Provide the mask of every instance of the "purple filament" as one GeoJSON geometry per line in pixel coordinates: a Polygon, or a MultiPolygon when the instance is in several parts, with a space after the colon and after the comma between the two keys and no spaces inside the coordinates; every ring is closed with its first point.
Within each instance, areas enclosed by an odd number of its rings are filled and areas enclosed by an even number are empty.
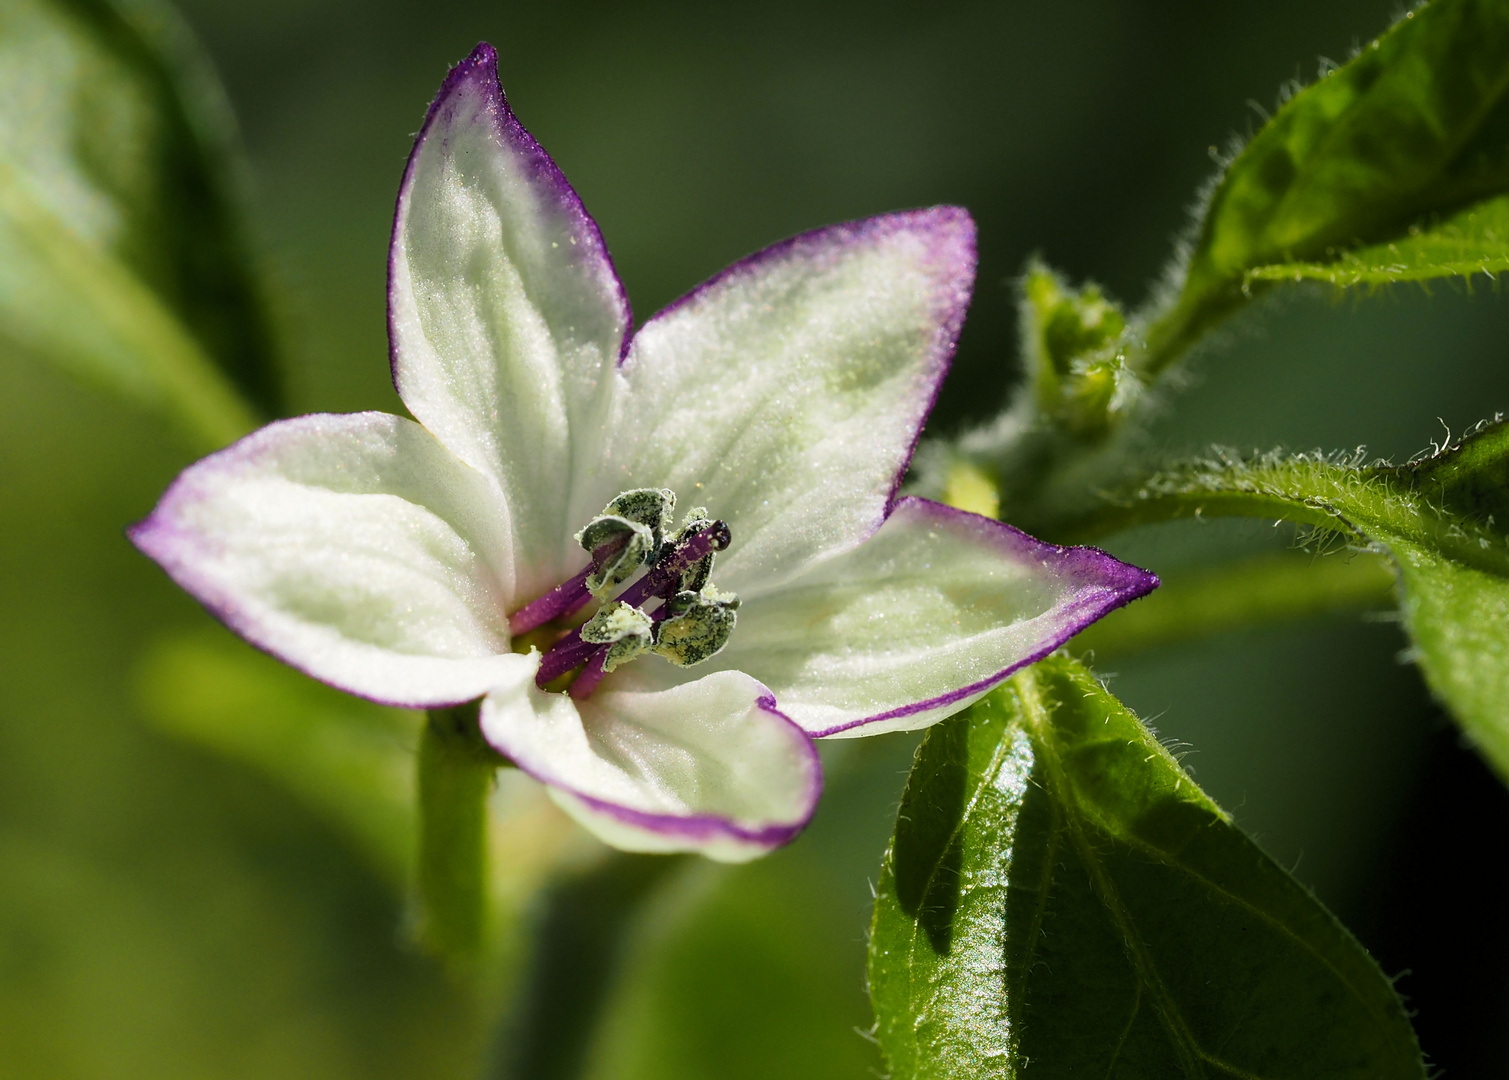
{"type": "Polygon", "coordinates": [[[601,645],[592,655],[581,672],[571,684],[568,693],[575,701],[582,701],[589,697],[604,676],[604,663],[607,653],[608,645],[601,645]]]}
{"type": "Polygon", "coordinates": [[[727,525],[720,521],[716,521],[682,542],[637,582],[630,586],[618,599],[636,608],[654,596],[667,600],[675,593],[682,570],[713,552],[726,549],[730,541],[730,532],[727,525]]]}
{"type": "Polygon", "coordinates": [[[517,636],[575,611],[585,604],[591,596],[585,582],[596,566],[595,561],[570,579],[516,611],[509,618],[510,634],[517,636]]]}
{"type": "Polygon", "coordinates": [[[545,653],[536,676],[536,684],[543,688],[549,683],[586,662],[593,652],[606,646],[582,641],[579,628],[572,631],[545,653]]]}

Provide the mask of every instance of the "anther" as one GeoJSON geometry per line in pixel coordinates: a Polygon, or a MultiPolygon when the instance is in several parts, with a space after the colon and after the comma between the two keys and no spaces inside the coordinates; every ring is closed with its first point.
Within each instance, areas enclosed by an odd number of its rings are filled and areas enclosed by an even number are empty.
{"type": "Polygon", "coordinates": [[[668,601],[666,607],[672,614],[664,620],[655,624],[653,651],[676,665],[685,667],[700,663],[710,658],[725,646],[734,628],[739,601],[736,596],[722,593],[710,586],[699,592],[682,591],[668,601]]]}
{"type": "Polygon", "coordinates": [[[675,502],[675,495],[668,489],[646,489],[626,491],[609,502],[602,512],[574,537],[592,557],[593,567],[586,579],[586,587],[593,596],[604,598],[635,573],[660,550],[675,502]]]}
{"type": "Polygon", "coordinates": [[[602,661],[602,670],[607,673],[651,649],[654,622],[648,614],[619,601],[614,601],[604,605],[581,629],[580,634],[583,642],[606,646],[602,661]]]}

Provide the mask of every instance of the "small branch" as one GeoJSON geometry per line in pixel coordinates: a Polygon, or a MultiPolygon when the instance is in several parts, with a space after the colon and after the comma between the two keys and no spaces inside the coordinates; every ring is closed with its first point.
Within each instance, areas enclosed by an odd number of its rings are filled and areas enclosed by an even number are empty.
{"type": "Polygon", "coordinates": [[[1355,553],[1318,556],[1267,554],[1214,569],[1175,575],[1150,596],[1101,620],[1074,638],[1071,647],[1078,655],[1093,651],[1097,660],[1256,625],[1269,624],[1335,612],[1390,609],[1394,606],[1394,573],[1386,557],[1355,553]]]}

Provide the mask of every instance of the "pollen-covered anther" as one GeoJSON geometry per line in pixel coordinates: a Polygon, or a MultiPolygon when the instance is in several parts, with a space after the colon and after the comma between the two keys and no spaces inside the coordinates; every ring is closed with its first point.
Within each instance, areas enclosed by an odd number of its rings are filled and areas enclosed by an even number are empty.
{"type": "Polygon", "coordinates": [[[646,488],[623,492],[608,503],[602,512],[574,537],[593,558],[593,569],[586,579],[586,587],[592,595],[602,599],[631,577],[660,550],[675,502],[675,494],[667,489],[646,488]]]}
{"type": "Polygon", "coordinates": [[[707,585],[714,565],[716,552],[726,549],[731,541],[731,532],[726,523],[709,518],[705,507],[695,507],[688,514],[681,528],[674,537],[666,541],[655,561],[679,566],[679,576],[674,591],[698,593],[707,585]],[[693,554],[694,549],[702,551],[700,555],[693,554]]]}
{"type": "Polygon", "coordinates": [[[710,585],[697,592],[681,591],[668,601],[666,607],[673,614],[655,625],[653,651],[678,666],[688,667],[709,659],[726,645],[735,626],[739,601],[736,595],[721,592],[710,585]]]}
{"type": "Polygon", "coordinates": [[[641,610],[619,601],[612,601],[601,608],[581,629],[582,641],[608,646],[603,656],[602,668],[605,674],[650,650],[652,643],[653,619],[641,610]]]}

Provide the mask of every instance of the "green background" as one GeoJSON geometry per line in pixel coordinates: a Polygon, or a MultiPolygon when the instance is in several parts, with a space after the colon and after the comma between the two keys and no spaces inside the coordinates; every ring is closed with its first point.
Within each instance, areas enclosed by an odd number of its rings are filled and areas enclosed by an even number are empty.
{"type": "MultiPolygon", "coordinates": [[[[509,99],[597,216],[641,319],[736,257],[797,230],[904,206],[965,204],[982,226],[977,298],[933,430],[952,431],[992,413],[1015,375],[1013,276],[1032,252],[1135,303],[1160,271],[1217,147],[1256,126],[1284,79],[1312,77],[1318,55],[1339,60],[1386,25],[1393,2],[951,4],[513,4],[192,0],[183,9],[219,67],[241,120],[255,179],[255,224],[276,273],[292,344],[285,378],[294,410],[400,409],[386,377],[382,282],[393,195],[412,136],[447,68],[482,38],[496,44],[509,99]]],[[[158,421],[48,370],[0,358],[0,1078],[463,1077],[481,1051],[464,994],[401,944],[399,902],[328,826],[270,781],[147,729],[134,702],[133,664],[156,634],[208,621],[122,538],[191,455],[158,421]]],[[[1342,616],[1106,662],[1112,688],[1168,738],[1189,744],[1185,762],[1218,801],[1352,926],[1412,1000],[1426,1053],[1453,1077],[1500,1075],[1509,1047],[1503,871],[1509,813],[1503,793],[1463,751],[1405,662],[1396,626],[1342,616]]],[[[606,1008],[595,1030],[568,1035],[561,1017],[491,1036],[496,1069],[523,1056],[528,1076],[661,1077],[865,1077],[878,1067],[862,979],[868,904],[914,740],[888,736],[830,754],[830,791],[813,829],[789,849],[744,870],[678,864],[654,882],[620,944],[600,942],[587,959],[607,970],[606,1008]],[[557,1053],[516,1051],[555,1038],[557,1053]]],[[[1155,432],[1159,445],[1369,449],[1399,459],[1509,404],[1509,306],[1483,281],[1476,287],[1403,288],[1341,303],[1313,293],[1272,304],[1205,356],[1155,432]]],[[[1263,523],[1223,523],[1118,537],[1113,552],[1163,571],[1293,539],[1263,523]]],[[[566,953],[557,980],[582,979],[566,953]]]]}

